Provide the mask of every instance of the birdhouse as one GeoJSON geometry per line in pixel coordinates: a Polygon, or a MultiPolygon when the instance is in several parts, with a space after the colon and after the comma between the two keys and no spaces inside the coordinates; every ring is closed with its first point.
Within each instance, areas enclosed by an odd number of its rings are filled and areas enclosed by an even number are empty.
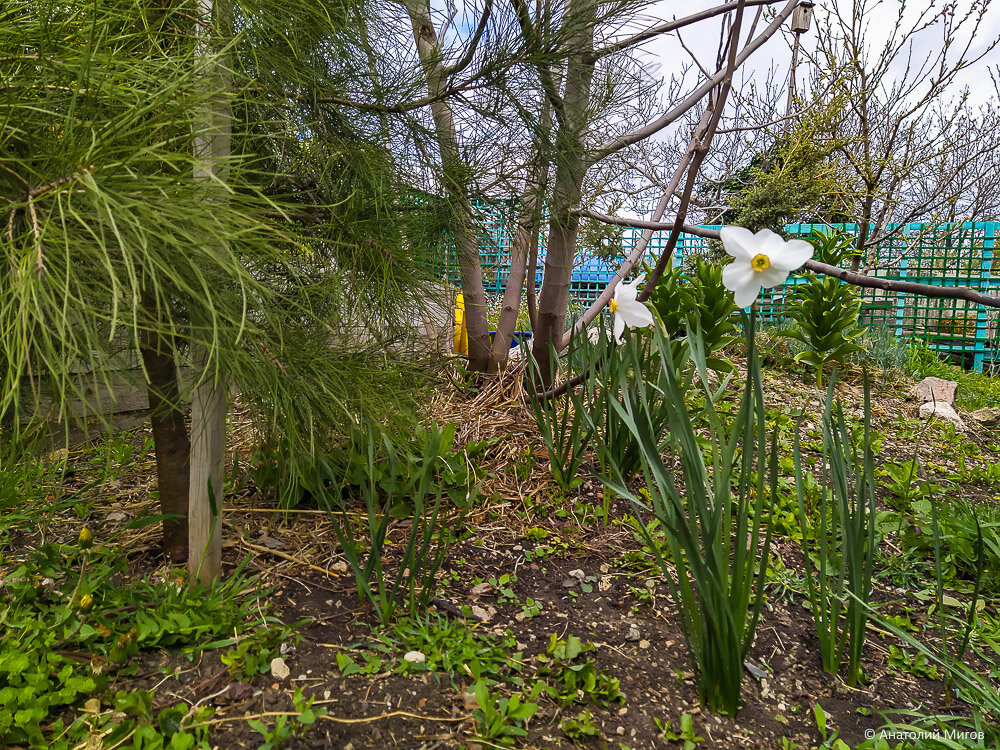
{"type": "Polygon", "coordinates": [[[805,0],[799,3],[793,12],[791,23],[791,29],[794,33],[799,34],[809,30],[815,3],[805,0]]]}

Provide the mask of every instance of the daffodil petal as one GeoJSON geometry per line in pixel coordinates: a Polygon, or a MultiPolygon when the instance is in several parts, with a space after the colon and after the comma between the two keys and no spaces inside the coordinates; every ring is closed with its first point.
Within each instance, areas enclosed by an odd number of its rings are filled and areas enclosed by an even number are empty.
{"type": "Polygon", "coordinates": [[[621,344],[623,339],[621,338],[625,328],[625,322],[621,316],[615,313],[613,326],[614,328],[614,337],[617,344],[621,344]]]}
{"type": "Polygon", "coordinates": [[[754,242],[759,251],[767,255],[773,262],[774,258],[784,252],[786,241],[778,234],[768,229],[762,229],[754,235],[754,242]]]}
{"type": "Polygon", "coordinates": [[[751,266],[749,260],[743,260],[737,258],[724,267],[722,271],[722,277],[724,286],[729,290],[734,292],[748,283],[752,283],[753,278],[756,273],[751,266]]]}
{"type": "Polygon", "coordinates": [[[788,270],[773,265],[765,271],[757,272],[757,277],[756,281],[760,286],[768,288],[784,284],[789,274],[788,270]]]}
{"type": "Polygon", "coordinates": [[[756,253],[754,235],[748,230],[742,227],[734,226],[725,226],[720,231],[720,237],[727,253],[735,258],[749,260],[756,253]]]}
{"type": "Polygon", "coordinates": [[[642,281],[642,277],[639,277],[630,284],[621,283],[616,286],[615,293],[616,302],[620,304],[624,302],[626,303],[635,301],[638,293],[638,284],[642,281]]]}
{"type": "Polygon", "coordinates": [[[749,307],[757,298],[762,287],[756,282],[751,282],[741,286],[734,290],[734,301],[737,306],[741,308],[749,307]]]}
{"type": "Polygon", "coordinates": [[[645,304],[635,301],[620,303],[617,312],[617,317],[621,319],[630,327],[645,327],[651,325],[653,321],[653,316],[645,304]]]}
{"type": "Polygon", "coordinates": [[[788,272],[794,271],[799,268],[812,257],[814,249],[810,243],[802,240],[789,240],[785,245],[780,252],[771,257],[771,264],[773,268],[778,268],[788,272]]]}

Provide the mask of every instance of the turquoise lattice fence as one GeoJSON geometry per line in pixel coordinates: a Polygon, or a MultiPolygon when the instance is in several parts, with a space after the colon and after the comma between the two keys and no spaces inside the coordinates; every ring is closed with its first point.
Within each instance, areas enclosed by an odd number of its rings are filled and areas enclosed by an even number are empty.
{"type": "MultiPolygon", "coordinates": [[[[868,250],[861,264],[870,276],[944,286],[965,286],[990,295],[1000,296],[1000,259],[994,269],[994,242],[1000,222],[970,222],[961,224],[938,225],[914,223],[903,226],[889,239],[868,250]]],[[[888,327],[899,337],[918,340],[939,351],[963,356],[977,370],[1000,362],[1000,310],[958,300],[936,299],[872,289],[860,289],[863,325],[888,327]]],[[[512,203],[489,204],[476,202],[485,286],[489,294],[502,294],[510,271],[510,248],[513,237],[512,203]]],[[[617,267],[583,248],[573,273],[570,295],[578,306],[588,306],[612,278],[617,267]]],[[[758,305],[762,319],[776,321],[783,313],[786,287],[763,293],[758,305]]],[[[683,233],[674,252],[673,264],[681,264],[685,257],[709,250],[709,240],[683,233]]],[[[647,246],[646,261],[653,265],[663,251],[669,233],[655,232],[647,246]]],[[[643,231],[626,228],[621,233],[621,249],[628,254],[643,231]]],[[[814,229],[830,229],[824,225],[787,225],[786,232],[792,236],[809,236],[814,229]]],[[[455,284],[459,281],[452,251],[446,264],[447,277],[455,284]]],[[[541,247],[536,283],[541,284],[545,249],[541,247]]],[[[841,225],[840,229],[857,235],[857,225],[841,225]]],[[[802,277],[791,277],[790,283],[797,283],[802,277]]]]}
{"type": "MultiPolygon", "coordinates": [[[[994,296],[1000,295],[1000,265],[994,270],[994,242],[998,224],[994,222],[970,222],[959,224],[928,224],[914,223],[891,227],[900,230],[887,240],[867,249],[860,266],[869,276],[949,287],[963,286],[994,296]]],[[[881,326],[892,330],[897,337],[923,341],[929,348],[960,356],[977,371],[1000,360],[998,345],[998,324],[1000,313],[997,309],[953,299],[944,299],[872,289],[859,289],[862,302],[861,323],[870,326],[881,326]]],[[[790,235],[806,236],[823,227],[811,225],[791,225],[786,228],[790,235]]],[[[845,224],[841,229],[856,235],[859,227],[845,224]]],[[[780,312],[780,305],[772,298],[772,312],[780,312]]]]}

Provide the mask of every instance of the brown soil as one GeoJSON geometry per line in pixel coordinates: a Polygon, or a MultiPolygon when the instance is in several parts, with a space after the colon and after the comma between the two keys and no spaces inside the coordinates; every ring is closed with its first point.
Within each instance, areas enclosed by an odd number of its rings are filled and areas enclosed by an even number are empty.
{"type": "MultiPolygon", "coordinates": [[[[630,510],[622,500],[614,505],[607,528],[592,519],[583,524],[572,513],[600,505],[599,488],[587,482],[576,497],[561,497],[548,478],[544,459],[520,480],[510,465],[529,439],[543,456],[529,419],[508,405],[491,407],[493,418],[463,417],[463,439],[519,434],[518,441],[500,441],[487,463],[486,501],[465,522],[471,534],[450,549],[437,597],[456,606],[432,611],[431,617],[462,618],[456,607],[475,606],[488,614],[487,622],[468,621],[480,633],[511,634],[523,656],[525,691],[553,633],[563,639],[572,634],[594,645],[591,655],[600,670],[619,681],[626,703],[603,706],[586,699],[563,708],[544,700],[518,747],[682,747],[659,738],[654,718],[669,721],[678,732],[682,713],[691,714],[704,748],[815,748],[820,744],[813,707],[821,704],[830,725],[852,747],[883,724],[879,712],[918,708],[930,713],[960,714],[969,711],[961,702],[946,703],[943,683],[887,671],[887,657],[892,638],[873,631],[868,641],[863,668],[870,681],[857,689],[821,669],[813,621],[800,599],[773,584],[748,659],[757,676],[743,671],[743,706],[734,719],[702,710],[675,609],[659,572],[641,561],[641,545],[622,521],[630,510]],[[572,741],[558,727],[562,720],[576,717],[585,707],[591,711],[601,737],[585,741],[572,741]],[[501,602],[499,592],[473,584],[506,574],[516,577],[513,601],[501,602]],[[543,528],[548,536],[534,543],[524,536],[526,528],[543,528]],[[540,613],[525,617],[524,605],[530,597],[540,613]]],[[[144,653],[140,678],[119,677],[112,690],[156,687],[156,707],[179,701],[217,705],[211,743],[220,748],[259,748],[261,735],[249,727],[245,718],[293,711],[291,695],[299,687],[329,713],[288,748],[415,748],[492,747],[476,741],[470,677],[459,670],[454,677],[433,673],[396,674],[403,653],[383,654],[385,668],[372,675],[342,676],[335,657],[342,651],[361,664],[375,639],[376,618],[370,608],[359,604],[352,576],[345,568],[327,515],[313,511],[273,514],[251,485],[227,508],[224,559],[229,570],[249,554],[254,568],[275,591],[268,597],[276,614],[286,623],[305,621],[297,630],[302,639],[283,656],[292,674],[283,680],[265,674],[236,683],[212,651],[193,664],[175,654],[144,653]],[[163,680],[163,666],[180,667],[177,676],[163,680]],[[276,548],[261,543],[264,533],[276,548]]],[[[912,443],[893,443],[886,426],[908,407],[899,396],[881,394],[875,417],[883,426],[885,461],[912,457],[912,443]]],[[[149,531],[127,551],[136,571],[149,571],[157,554],[149,531]]],[[[801,570],[801,552],[795,543],[777,538],[774,550],[788,568],[801,570]]],[[[131,516],[151,507],[148,476],[133,484],[135,504],[125,508],[131,516]]],[[[103,520],[109,508],[95,507],[92,519],[69,520],[60,534],[72,539],[81,525],[103,520]]],[[[770,392],[808,393],[803,383],[773,375],[770,392]]],[[[879,583],[874,598],[889,605],[907,595],[879,583]]],[[[439,411],[443,422],[470,406],[450,402],[439,411]]],[[[970,486],[969,495],[997,500],[995,490],[970,486]]],[[[843,393],[857,402],[859,391],[843,393]]]]}

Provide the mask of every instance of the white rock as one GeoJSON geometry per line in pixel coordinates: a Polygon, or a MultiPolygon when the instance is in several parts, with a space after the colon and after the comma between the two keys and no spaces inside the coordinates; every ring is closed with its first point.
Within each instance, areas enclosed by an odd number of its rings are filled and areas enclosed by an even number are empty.
{"type": "Polygon", "coordinates": [[[641,637],[640,631],[636,626],[632,625],[629,630],[626,636],[625,640],[630,642],[639,641],[641,637]]]}
{"type": "Polygon", "coordinates": [[[128,516],[124,512],[116,511],[109,514],[108,515],[106,520],[109,522],[117,522],[125,520],[128,516]]]}
{"type": "Polygon", "coordinates": [[[282,680],[288,678],[290,674],[290,669],[282,658],[277,657],[271,660],[270,670],[271,674],[275,679],[282,680]]]}
{"type": "Polygon", "coordinates": [[[408,651],[404,656],[404,661],[415,663],[423,663],[427,660],[425,654],[419,651],[408,651]]]}
{"type": "Polygon", "coordinates": [[[926,402],[921,405],[919,409],[919,417],[926,420],[934,417],[940,420],[954,425],[957,430],[965,431],[966,427],[965,423],[957,413],[952,406],[942,402],[926,402]]]}

